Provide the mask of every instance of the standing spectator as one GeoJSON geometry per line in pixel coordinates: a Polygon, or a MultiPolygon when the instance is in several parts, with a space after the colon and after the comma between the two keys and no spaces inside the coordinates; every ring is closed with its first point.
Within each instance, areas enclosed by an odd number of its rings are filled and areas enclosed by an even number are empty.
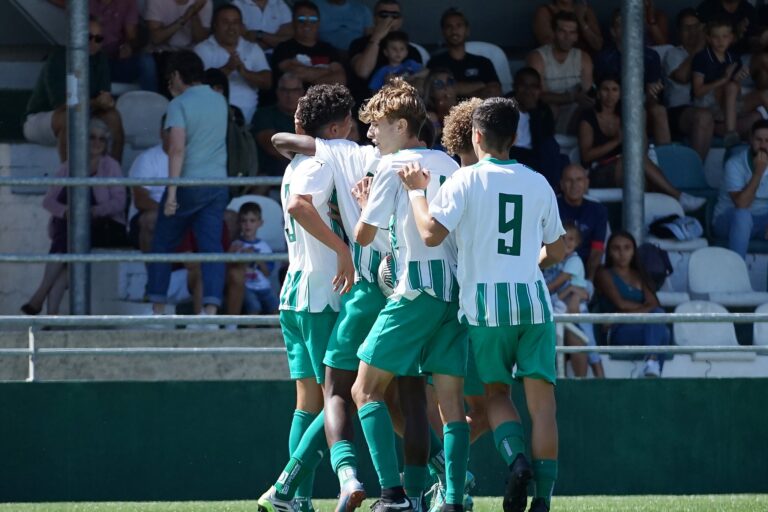
{"type": "Polygon", "coordinates": [[[731,50],[738,55],[751,52],[756,45],[760,25],[756,8],[746,0],[704,0],[699,5],[697,9],[700,19],[706,24],[717,19],[722,19],[730,24],[734,32],[735,37],[732,43],[731,50]]]}
{"type": "MultiPolygon", "coordinates": [[[[23,129],[25,139],[33,143],[50,146],[56,145],[62,162],[67,159],[67,141],[66,128],[67,124],[66,95],[66,48],[57,46],[49,56],[38,77],[28,103],[23,129]]],[[[110,92],[111,86],[109,67],[106,56],[102,50],[103,38],[101,23],[92,17],[89,22],[89,86],[91,115],[102,120],[109,127],[112,142],[110,154],[116,161],[121,162],[124,143],[124,135],[121,117],[115,106],[115,101],[110,92]]]]}
{"type": "Polygon", "coordinates": [[[561,133],[575,133],[579,108],[592,108],[594,101],[589,95],[593,82],[593,66],[591,58],[588,53],[575,47],[578,40],[578,23],[575,14],[565,11],[556,14],[552,19],[554,34],[553,42],[542,46],[529,54],[527,58],[528,65],[536,70],[542,78],[541,100],[552,108],[556,121],[556,132],[561,133]]]}
{"type": "Polygon", "coordinates": [[[213,33],[209,38],[195,46],[194,50],[201,58],[205,68],[219,68],[229,79],[229,102],[241,110],[246,122],[250,122],[258,105],[258,89],[270,89],[272,82],[272,74],[263,51],[259,45],[248,41],[241,37],[243,26],[240,10],[233,4],[223,4],[215,10],[212,21],[213,33]]]}
{"type": "MultiPolygon", "coordinates": [[[[228,110],[225,98],[201,82],[204,76],[203,62],[193,51],[182,50],[169,56],[167,71],[169,89],[174,96],[168,107],[165,129],[169,131],[169,177],[208,178],[226,178],[226,137],[228,110]]],[[[224,210],[228,201],[228,192],[225,186],[179,188],[172,185],[167,187],[162,201],[163,207],[158,216],[152,247],[153,253],[169,253],[176,249],[190,225],[193,229],[200,253],[221,253],[224,210]]],[[[202,263],[202,269],[204,314],[215,314],[222,301],[225,267],[223,263],[202,263]]],[[[164,314],[171,265],[167,263],[148,264],[148,281],[147,294],[155,314],[164,314]]]]}
{"type": "Polygon", "coordinates": [[[703,27],[695,10],[689,8],[681,11],[677,17],[677,26],[680,37],[680,45],[668,50],[663,61],[663,67],[665,78],[665,93],[670,127],[673,138],[679,140],[688,135],[690,145],[700,156],[703,162],[708,154],[714,130],[714,119],[709,109],[691,106],[691,82],[693,57],[705,47],[703,27]]]}
{"type": "MultiPolygon", "coordinates": [[[[91,188],[91,246],[96,247],[121,247],[125,245],[125,221],[126,191],[123,186],[105,186],[91,188]]],[[[31,298],[20,308],[23,313],[29,315],[38,315],[47,299],[47,312],[50,316],[59,314],[60,304],[68,285],[67,266],[63,263],[53,262],[46,264],[43,279],[31,298]]],[[[90,123],[89,167],[90,177],[108,178],[118,178],[123,176],[119,163],[108,155],[111,139],[108,126],[100,119],[92,119],[90,123]]],[[[48,191],[43,201],[43,207],[51,213],[48,233],[51,239],[50,254],[65,254],[68,249],[67,229],[68,217],[68,189],[61,186],[52,186],[48,191]]],[[[64,162],[56,173],[56,177],[66,177],[69,171],[68,163],[64,162]]]]}
{"type": "Polygon", "coordinates": [[[244,36],[248,41],[259,44],[266,54],[271,55],[273,48],[280,43],[290,39],[293,35],[293,29],[291,21],[291,10],[284,0],[233,0],[232,4],[238,7],[242,14],[246,31],[244,36]]]}
{"type": "Polygon", "coordinates": [[[442,33],[446,43],[447,51],[432,57],[427,65],[431,69],[443,68],[451,71],[456,80],[456,92],[460,98],[475,97],[486,98],[501,95],[501,88],[498,76],[490,60],[484,57],[467,53],[465,48],[465,44],[469,34],[469,22],[462,12],[454,8],[450,8],[441,15],[441,23],[442,33]]]}
{"type": "Polygon", "coordinates": [[[372,91],[377,91],[391,78],[397,76],[402,77],[415,86],[419,88],[414,82],[423,80],[428,73],[419,62],[407,58],[410,46],[407,34],[401,31],[395,31],[389,33],[385,38],[383,44],[383,51],[387,59],[387,63],[375,71],[369,83],[369,89],[372,91]]]}
{"type": "Polygon", "coordinates": [[[534,34],[539,45],[544,45],[552,43],[554,39],[553,17],[561,12],[567,12],[575,14],[578,22],[579,38],[580,47],[591,54],[602,49],[603,45],[603,39],[599,23],[593,9],[587,3],[576,0],[552,0],[550,4],[541,5],[535,10],[533,25],[534,34]]]}
{"type": "Polygon", "coordinates": [[[768,166],[768,120],[759,120],[752,125],[749,148],[737,153],[727,160],[724,174],[713,216],[713,226],[716,236],[727,239],[729,248],[744,257],[747,252],[750,239],[768,239],[768,181],[765,177],[768,166]]]}
{"type": "Polygon", "coordinates": [[[337,51],[329,44],[318,39],[318,32],[321,20],[318,8],[314,3],[309,1],[299,0],[293,6],[293,16],[294,38],[277,45],[273,54],[272,64],[278,79],[283,73],[290,72],[304,82],[304,88],[314,84],[329,83],[337,83],[344,84],[346,80],[345,72],[337,51]]]}
{"type": "Polygon", "coordinates": [[[316,0],[322,22],[319,35],[320,39],[329,43],[340,52],[346,53],[352,41],[364,35],[369,31],[373,24],[371,9],[357,0],[316,0]]]}

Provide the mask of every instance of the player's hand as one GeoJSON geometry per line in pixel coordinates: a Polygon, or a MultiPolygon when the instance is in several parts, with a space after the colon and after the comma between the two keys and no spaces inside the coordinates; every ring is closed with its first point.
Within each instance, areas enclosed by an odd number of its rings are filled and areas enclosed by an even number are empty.
{"type": "Polygon", "coordinates": [[[429,171],[421,167],[420,163],[411,162],[399,170],[398,174],[407,190],[422,190],[426,189],[430,181],[430,175],[429,171]]]}
{"type": "Polygon", "coordinates": [[[352,194],[355,198],[361,208],[365,208],[369,196],[372,179],[371,177],[365,177],[356,184],[351,191],[352,194]]]}
{"type": "Polygon", "coordinates": [[[354,265],[349,250],[345,250],[340,253],[337,253],[337,272],[332,281],[333,289],[342,295],[348,292],[354,284],[355,272],[354,265]]]}
{"type": "Polygon", "coordinates": [[[329,201],[327,204],[329,209],[328,216],[331,220],[336,222],[341,225],[342,221],[340,213],[339,206],[334,203],[329,201]]]}

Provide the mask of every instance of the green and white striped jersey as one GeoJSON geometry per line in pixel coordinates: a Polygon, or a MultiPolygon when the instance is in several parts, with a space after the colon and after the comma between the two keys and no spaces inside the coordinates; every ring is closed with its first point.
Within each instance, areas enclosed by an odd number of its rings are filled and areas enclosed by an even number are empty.
{"type": "Polygon", "coordinates": [[[484,159],[476,164],[459,170],[445,182],[430,205],[430,214],[448,230],[455,233],[458,250],[458,264],[457,275],[460,287],[460,319],[477,326],[504,326],[536,324],[552,321],[552,309],[547,287],[538,264],[542,243],[554,243],[564,234],[554,192],[542,175],[514,161],[501,161],[494,159],[484,159]]]}
{"type": "Polygon", "coordinates": [[[421,238],[412,211],[409,198],[397,172],[408,163],[417,162],[430,171],[432,177],[426,193],[428,200],[435,197],[442,183],[458,169],[457,163],[442,151],[424,149],[407,149],[382,157],[378,170],[373,180],[367,205],[363,211],[360,220],[365,223],[389,231],[394,264],[393,274],[395,281],[393,298],[414,296],[422,291],[446,302],[458,300],[457,280],[454,275],[455,249],[450,248],[450,241],[445,241],[437,247],[427,247],[421,238]]]}
{"type": "Polygon", "coordinates": [[[280,309],[316,313],[332,310],[340,311],[340,295],[333,290],[332,282],[337,270],[337,260],[335,252],[303,229],[287,212],[288,201],[292,194],[312,196],[312,203],[325,223],[343,239],[341,227],[329,217],[329,202],[334,194],[333,179],[330,169],[321,159],[302,156],[296,156],[286,169],[281,186],[281,196],[283,205],[285,230],[289,259],[289,266],[280,296],[280,309]]]}

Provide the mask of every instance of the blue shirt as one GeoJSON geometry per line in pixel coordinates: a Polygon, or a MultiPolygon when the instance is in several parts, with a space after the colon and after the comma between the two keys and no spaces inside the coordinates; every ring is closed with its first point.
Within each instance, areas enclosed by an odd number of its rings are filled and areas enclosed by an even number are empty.
{"type": "Polygon", "coordinates": [[[423,69],[423,65],[413,60],[408,59],[396,66],[386,65],[376,70],[372,76],[368,87],[372,90],[379,90],[384,84],[389,75],[394,75],[398,76],[403,75],[409,75],[417,73],[423,69]]]}
{"type": "MultiPolygon", "coordinates": [[[[751,179],[753,173],[751,152],[750,148],[745,148],[730,158],[725,165],[725,169],[713,217],[715,218],[731,209],[736,207],[729,193],[743,190],[751,179]]],[[[755,197],[748,209],[753,216],[768,215],[768,173],[766,173],[761,180],[756,192],[755,197]]]]}
{"type": "Polygon", "coordinates": [[[199,178],[215,178],[227,176],[227,164],[226,141],[228,114],[228,106],[224,96],[215,92],[207,85],[196,85],[189,88],[170,102],[168,106],[165,128],[177,127],[184,128],[186,133],[185,152],[181,176],[199,178]]]}
{"type": "Polygon", "coordinates": [[[344,51],[348,50],[352,41],[364,35],[367,28],[373,26],[373,17],[370,9],[356,0],[347,0],[341,5],[333,4],[326,0],[316,0],[315,3],[318,7],[320,16],[319,39],[329,43],[334,47],[344,51]]]}
{"type": "Polygon", "coordinates": [[[573,223],[580,229],[582,242],[576,251],[586,266],[592,248],[603,252],[607,233],[607,208],[602,204],[584,198],[580,206],[570,206],[562,197],[558,197],[558,207],[561,219],[564,224],[573,223]]]}

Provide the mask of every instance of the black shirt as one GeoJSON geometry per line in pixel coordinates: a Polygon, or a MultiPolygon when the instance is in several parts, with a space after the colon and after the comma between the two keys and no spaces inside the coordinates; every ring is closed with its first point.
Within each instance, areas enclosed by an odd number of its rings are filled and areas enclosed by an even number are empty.
{"type": "Polygon", "coordinates": [[[428,63],[428,68],[432,70],[444,68],[451,71],[455,79],[459,82],[481,82],[485,84],[500,81],[491,61],[484,57],[467,53],[462,60],[455,60],[446,52],[433,56],[428,63]]]}

